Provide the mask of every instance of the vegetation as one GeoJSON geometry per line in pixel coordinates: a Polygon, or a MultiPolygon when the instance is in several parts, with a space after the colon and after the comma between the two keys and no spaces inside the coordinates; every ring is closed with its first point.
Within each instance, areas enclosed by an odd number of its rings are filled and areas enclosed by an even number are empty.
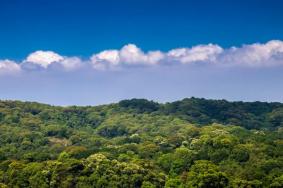
{"type": "Polygon", "coordinates": [[[93,107],[89,106],[85,107],[72,106],[68,107],[60,107],[30,102],[8,101],[0,101],[0,188],[9,187],[49,187],[76,187],[80,188],[95,187],[135,187],[152,188],[156,187],[179,188],[188,188],[192,187],[205,188],[238,187],[246,188],[259,187],[283,187],[283,104],[255,102],[251,103],[239,102],[228,102],[224,100],[210,100],[191,98],[171,103],[161,104],[141,99],[124,100],[118,103],[93,107]]]}

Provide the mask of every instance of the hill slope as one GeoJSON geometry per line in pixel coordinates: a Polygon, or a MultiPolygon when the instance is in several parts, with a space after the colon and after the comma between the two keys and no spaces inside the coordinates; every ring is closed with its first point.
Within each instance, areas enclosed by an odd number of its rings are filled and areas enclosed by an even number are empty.
{"type": "Polygon", "coordinates": [[[283,187],[283,134],[282,130],[283,122],[283,104],[256,102],[249,103],[241,102],[230,102],[222,100],[210,100],[191,98],[171,103],[161,104],[141,99],[124,100],[118,103],[93,107],[89,106],[85,107],[60,107],[30,102],[0,101],[0,183],[0,187],[136,187],[230,187],[283,187]]]}

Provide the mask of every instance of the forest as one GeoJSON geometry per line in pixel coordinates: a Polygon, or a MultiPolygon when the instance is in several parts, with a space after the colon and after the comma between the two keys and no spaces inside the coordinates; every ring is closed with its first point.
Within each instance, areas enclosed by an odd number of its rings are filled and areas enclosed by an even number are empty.
{"type": "Polygon", "coordinates": [[[253,102],[231,102],[224,100],[210,100],[198,98],[187,98],[179,101],[168,103],[159,103],[143,99],[132,99],[106,105],[94,106],[55,106],[33,102],[9,101],[0,101],[0,188],[20,188],[24,187],[39,188],[82,188],[101,187],[120,188],[157,188],[161,187],[172,188],[220,188],[225,187],[238,188],[262,188],[267,187],[278,188],[283,187],[283,103],[253,102]]]}

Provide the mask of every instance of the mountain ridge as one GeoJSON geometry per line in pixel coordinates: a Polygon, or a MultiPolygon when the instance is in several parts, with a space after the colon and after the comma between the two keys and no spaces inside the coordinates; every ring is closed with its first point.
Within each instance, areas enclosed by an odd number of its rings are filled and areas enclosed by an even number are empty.
{"type": "Polygon", "coordinates": [[[40,111],[40,109],[45,107],[50,108],[54,108],[63,110],[66,109],[81,109],[79,110],[89,109],[112,108],[117,111],[125,111],[131,113],[155,113],[163,115],[169,115],[178,117],[189,122],[203,125],[208,124],[215,123],[239,125],[249,129],[274,128],[281,126],[283,108],[283,104],[278,102],[246,102],[238,101],[232,102],[225,100],[216,100],[191,97],[193,98],[187,98],[177,101],[165,103],[158,103],[151,100],[133,98],[128,100],[121,100],[121,102],[95,106],[75,106],[77,105],[69,106],[57,106],[35,102],[9,101],[0,101],[0,103],[5,104],[11,108],[15,105],[23,106],[25,108],[40,108],[34,111],[40,111]]]}

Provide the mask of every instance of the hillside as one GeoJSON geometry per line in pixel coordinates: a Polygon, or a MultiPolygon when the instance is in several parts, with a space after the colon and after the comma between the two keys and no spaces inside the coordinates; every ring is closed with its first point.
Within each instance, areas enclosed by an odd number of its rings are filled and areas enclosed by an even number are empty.
{"type": "Polygon", "coordinates": [[[283,104],[279,103],[251,102],[230,102],[223,100],[210,100],[194,98],[188,98],[176,102],[161,104],[143,99],[124,100],[114,104],[82,107],[77,106],[61,107],[31,102],[9,101],[0,101],[0,187],[136,187],[283,187],[283,104]]]}

